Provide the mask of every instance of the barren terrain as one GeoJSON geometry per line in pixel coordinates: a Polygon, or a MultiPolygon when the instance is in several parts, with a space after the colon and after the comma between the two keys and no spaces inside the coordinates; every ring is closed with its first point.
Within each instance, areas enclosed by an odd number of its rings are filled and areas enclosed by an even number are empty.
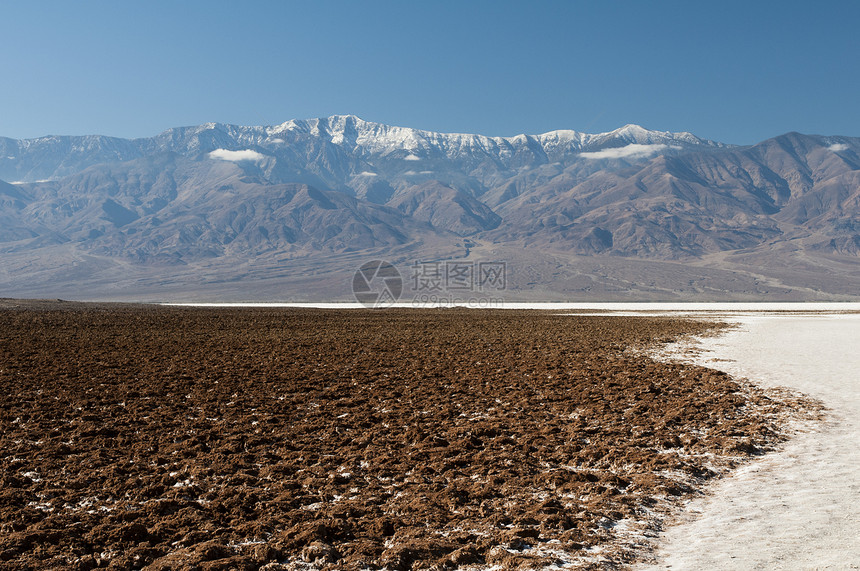
{"type": "Polygon", "coordinates": [[[699,492],[704,482],[781,441],[777,420],[788,407],[722,373],[697,366],[656,362],[633,350],[716,326],[667,318],[564,316],[535,311],[235,309],[201,309],[0,300],[0,566],[11,569],[323,569],[423,569],[623,566],[637,558],[674,504],[699,492]]]}
{"type": "Polygon", "coordinates": [[[663,533],[653,566],[641,569],[718,569],[726,571],[815,569],[819,571],[860,568],[860,515],[857,510],[857,499],[860,495],[860,357],[860,313],[833,313],[829,314],[735,316],[738,327],[724,335],[704,339],[685,354],[696,362],[725,371],[734,377],[755,379],[756,385],[798,391],[821,400],[827,408],[827,422],[802,425],[802,430],[776,452],[746,465],[712,487],[712,494],[695,500],[685,508],[685,521],[663,533]]]}

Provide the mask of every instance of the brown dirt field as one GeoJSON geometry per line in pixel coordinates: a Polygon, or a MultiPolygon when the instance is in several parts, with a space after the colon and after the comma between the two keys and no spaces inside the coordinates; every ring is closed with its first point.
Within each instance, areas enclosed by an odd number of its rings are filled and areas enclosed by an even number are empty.
{"type": "Polygon", "coordinates": [[[665,318],[560,316],[536,311],[216,309],[0,301],[0,567],[7,569],[373,569],[538,568],[556,564],[590,567],[624,566],[642,553],[670,505],[697,492],[704,481],[781,440],[773,419],[785,406],[740,386],[725,374],[689,365],[659,363],[630,351],[714,326],[665,318]],[[634,542],[622,534],[631,524],[641,531],[634,542]]]}

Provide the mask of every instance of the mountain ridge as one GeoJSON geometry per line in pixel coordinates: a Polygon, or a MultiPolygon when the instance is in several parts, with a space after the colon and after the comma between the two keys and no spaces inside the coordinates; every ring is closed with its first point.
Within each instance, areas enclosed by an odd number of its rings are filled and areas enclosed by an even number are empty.
{"type": "Polygon", "coordinates": [[[129,160],[161,151],[172,151],[187,155],[212,151],[217,149],[240,150],[250,147],[272,150],[296,141],[286,141],[283,136],[320,138],[329,143],[343,147],[345,142],[354,141],[351,150],[362,149],[371,154],[381,151],[410,151],[429,152],[441,150],[447,156],[465,152],[464,148],[477,149],[500,156],[527,148],[529,143],[537,143],[545,156],[562,151],[599,149],[620,142],[643,144],[671,141],[681,144],[711,146],[719,149],[730,145],[701,139],[687,132],[653,131],[631,124],[606,133],[588,134],[570,130],[557,130],[537,135],[520,134],[510,137],[493,137],[464,133],[442,133],[365,121],[353,115],[335,115],[330,117],[300,120],[293,119],[274,126],[244,126],[212,122],[194,126],[170,128],[152,137],[128,139],[98,135],[64,136],[51,135],[30,139],[13,139],[0,137],[0,179],[12,182],[32,182],[65,176],[73,172],[73,167],[59,163],[52,172],[46,154],[52,152],[61,154],[67,161],[81,155],[93,157],[85,166],[113,160],[129,160]],[[17,179],[10,168],[14,161],[22,162],[21,155],[33,155],[40,165],[17,179]],[[346,134],[354,130],[354,136],[346,134]]]}
{"type": "Polygon", "coordinates": [[[152,138],[50,137],[20,141],[0,138],[0,179],[28,178],[0,185],[0,290],[60,292],[67,296],[70,290],[188,293],[204,275],[213,289],[245,286],[256,292],[266,280],[281,279],[291,294],[343,298],[351,263],[370,257],[401,260],[508,259],[522,265],[510,283],[515,296],[654,297],[664,295],[734,297],[764,294],[773,283],[783,298],[826,299],[860,297],[860,138],[789,133],[748,146],[725,145],[684,132],[651,131],[632,124],[606,133],[588,134],[566,130],[510,137],[434,132],[367,122],[351,114],[257,127],[210,124],[169,129],[152,138]],[[598,260],[605,269],[585,277],[561,260],[598,260]],[[687,271],[721,283],[691,291],[687,271]],[[304,290],[312,275],[329,285],[304,290]]]}

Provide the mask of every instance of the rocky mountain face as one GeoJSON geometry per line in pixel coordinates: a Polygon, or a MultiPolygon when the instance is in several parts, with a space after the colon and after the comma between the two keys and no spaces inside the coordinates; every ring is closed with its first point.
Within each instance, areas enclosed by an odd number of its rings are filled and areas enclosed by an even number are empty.
{"type": "MultiPolygon", "coordinates": [[[[605,296],[614,271],[582,288],[572,287],[570,270],[533,272],[548,260],[598,259],[617,269],[634,260],[723,271],[717,298],[765,291],[749,283],[770,283],[802,299],[860,295],[857,285],[860,248],[860,139],[787,134],[751,146],[737,147],[700,139],[691,134],[651,131],[632,125],[602,135],[560,130],[535,136],[498,137],[436,133],[367,122],[352,116],[334,116],[261,128],[211,124],[169,130],[153,138],[130,140],[93,136],[0,141],[0,292],[73,292],[75,287],[111,287],[114,293],[152,291],[170,284],[173,292],[200,287],[195,278],[206,267],[209,282],[243,284],[253,293],[256,282],[278,278],[292,284],[298,267],[302,276],[323,275],[333,284],[361,258],[397,258],[401,261],[471,257],[518,259],[524,266],[515,287],[544,297],[605,296]],[[833,273],[832,285],[812,284],[806,276],[833,273]]],[[[681,279],[637,290],[641,298],[674,297],[690,280],[681,279]]],[[[313,289],[321,296],[344,297],[334,286],[313,289]]],[[[301,296],[305,293],[287,284],[285,290],[301,296]]],[[[635,276],[626,276],[626,283],[641,283],[635,276]]]]}

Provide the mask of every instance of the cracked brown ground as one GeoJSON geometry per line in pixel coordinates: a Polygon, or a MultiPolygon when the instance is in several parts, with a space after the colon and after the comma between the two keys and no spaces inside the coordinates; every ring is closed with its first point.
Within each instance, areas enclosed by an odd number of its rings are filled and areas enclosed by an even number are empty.
{"type": "Polygon", "coordinates": [[[658,527],[667,505],[695,493],[706,479],[781,440],[774,418],[785,406],[740,386],[724,373],[690,365],[660,363],[631,351],[715,326],[668,318],[564,316],[535,311],[219,309],[6,302],[0,313],[0,475],[0,567],[11,569],[371,569],[538,568],[567,561],[583,567],[623,566],[648,550],[644,542],[619,541],[620,521],[658,527]]]}

